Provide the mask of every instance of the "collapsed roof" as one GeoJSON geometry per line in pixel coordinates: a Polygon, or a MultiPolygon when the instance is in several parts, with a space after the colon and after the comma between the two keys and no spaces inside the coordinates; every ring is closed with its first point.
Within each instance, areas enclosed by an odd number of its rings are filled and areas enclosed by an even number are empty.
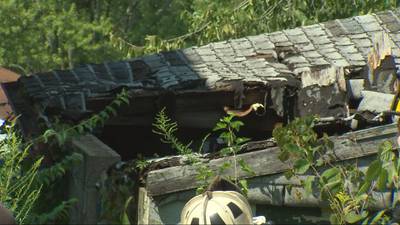
{"type": "MultiPolygon", "coordinates": [[[[205,125],[202,115],[214,114],[211,124],[215,123],[223,111],[224,105],[239,111],[254,103],[261,103],[268,109],[266,113],[255,120],[257,125],[272,131],[275,122],[286,122],[295,116],[318,114],[330,122],[365,113],[369,118],[373,118],[382,111],[389,110],[397,72],[399,66],[400,18],[400,9],[321,23],[309,26],[208,44],[208,45],[150,55],[123,61],[84,65],[68,70],[57,70],[23,76],[16,82],[8,83],[3,86],[15,112],[21,115],[22,126],[27,134],[35,133],[39,118],[44,120],[52,116],[63,116],[67,118],[77,114],[85,115],[98,111],[123,87],[129,90],[134,101],[131,107],[117,116],[122,119],[118,123],[124,125],[128,123],[140,124],[149,113],[159,111],[165,104],[159,102],[163,96],[167,97],[176,119],[192,123],[198,118],[197,127],[205,125]],[[183,117],[181,112],[190,113],[183,117]],[[260,123],[263,118],[267,123],[260,123]]],[[[192,189],[198,184],[195,180],[196,168],[180,164],[178,159],[175,165],[167,163],[160,168],[153,164],[153,170],[146,176],[149,195],[157,196],[192,189]]],[[[340,153],[338,160],[347,160],[367,156],[376,152],[378,142],[389,137],[394,140],[397,131],[394,125],[390,125],[343,135],[335,140],[335,153],[340,153]]],[[[259,151],[242,154],[240,157],[253,160],[259,178],[279,173],[287,169],[286,165],[277,160],[277,148],[273,148],[266,142],[248,145],[259,151]]],[[[268,179],[252,190],[264,192],[270,183],[277,188],[277,195],[288,199],[281,199],[277,202],[271,198],[261,199],[258,192],[251,192],[249,198],[254,201],[259,200],[263,203],[292,206],[305,204],[285,194],[288,183],[280,174],[268,179]]],[[[230,158],[210,160],[209,165],[215,169],[221,162],[230,158]]],[[[319,202],[313,200],[316,206],[319,202]]],[[[151,126],[152,121],[146,123],[151,126]]]]}
{"type": "MultiPolygon", "coordinates": [[[[98,111],[99,105],[92,102],[113,97],[121,87],[129,88],[133,97],[148,96],[161,96],[167,93],[177,96],[191,96],[190,93],[200,93],[205,96],[215,93],[231,93],[229,100],[215,103],[214,108],[218,106],[221,111],[224,106],[240,110],[256,102],[263,103],[270,111],[266,116],[274,119],[279,118],[286,121],[296,116],[302,116],[310,114],[318,114],[323,117],[345,118],[356,111],[379,111],[369,104],[359,104],[366,96],[379,102],[383,99],[387,106],[391,104],[387,101],[391,96],[376,96],[374,92],[391,93],[396,76],[396,69],[399,65],[400,17],[400,9],[373,14],[331,21],[303,27],[231,40],[212,43],[207,45],[149,55],[123,61],[84,65],[68,70],[59,70],[37,73],[22,77],[15,83],[4,85],[8,96],[17,114],[22,114],[21,120],[25,121],[26,127],[35,126],[37,118],[41,118],[68,113],[73,114],[83,114],[98,111]],[[365,89],[373,92],[360,93],[365,89]],[[355,105],[350,104],[352,100],[356,101],[355,105]]],[[[193,97],[182,101],[196,101],[193,97]]],[[[203,105],[212,104],[210,100],[203,105]]],[[[181,107],[187,109],[188,103],[181,107]]],[[[141,107],[132,106],[136,109],[141,107]]]]}

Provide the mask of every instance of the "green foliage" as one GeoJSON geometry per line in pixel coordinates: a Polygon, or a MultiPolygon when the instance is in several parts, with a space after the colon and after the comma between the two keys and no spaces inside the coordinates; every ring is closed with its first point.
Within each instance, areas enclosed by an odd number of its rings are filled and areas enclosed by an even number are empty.
{"type": "Polygon", "coordinates": [[[129,56],[145,54],[196,45],[203,45],[211,42],[241,37],[291,28],[303,25],[307,25],[325,21],[370,13],[392,8],[397,7],[398,3],[394,0],[383,1],[371,0],[355,0],[350,2],[346,0],[233,0],[190,0],[185,4],[178,0],[174,0],[176,10],[180,12],[180,21],[174,17],[170,17],[176,20],[178,26],[185,28],[176,33],[180,34],[175,37],[166,37],[161,34],[159,35],[155,32],[144,34],[142,43],[128,37],[130,36],[123,37],[123,33],[114,34],[112,41],[114,45],[119,47],[129,54],[129,56]]]}
{"type": "Polygon", "coordinates": [[[113,26],[109,18],[104,15],[99,15],[97,19],[92,18],[87,14],[81,14],[76,6],[75,1],[52,1],[2,0],[0,3],[0,35],[2,38],[0,45],[0,65],[9,66],[17,65],[23,68],[27,73],[48,70],[52,68],[67,68],[77,64],[93,62],[101,62],[107,59],[117,59],[122,57],[122,53],[113,47],[108,38],[108,34],[112,31],[113,26]]]}
{"type": "Polygon", "coordinates": [[[124,206],[124,210],[121,220],[122,224],[126,224],[130,225],[131,224],[128,216],[128,211],[127,213],[129,205],[133,198],[133,196],[130,196],[126,201],[124,206]]]}
{"type": "Polygon", "coordinates": [[[30,141],[30,143],[35,143],[42,142],[47,143],[51,140],[55,140],[58,146],[63,146],[65,142],[69,140],[73,137],[76,137],[88,133],[93,132],[94,129],[101,126],[104,126],[105,122],[110,118],[117,115],[117,109],[121,107],[124,104],[129,105],[129,99],[130,95],[126,89],[124,89],[119,93],[117,94],[114,100],[110,103],[101,111],[93,115],[89,118],[82,121],[77,124],[72,126],[67,124],[60,124],[56,119],[56,124],[58,127],[58,129],[48,129],[41,135],[37,138],[30,141]]]}
{"type": "Polygon", "coordinates": [[[32,218],[31,213],[42,190],[42,186],[35,183],[42,160],[42,157],[31,163],[28,168],[29,169],[24,170],[23,163],[28,159],[29,153],[29,147],[21,149],[22,143],[21,139],[14,130],[14,124],[10,127],[6,128],[6,138],[0,144],[0,201],[8,208],[14,212],[18,224],[29,224],[32,218]]]}
{"type": "Polygon", "coordinates": [[[191,143],[187,144],[185,144],[181,143],[175,135],[176,135],[177,128],[177,124],[176,122],[172,122],[170,118],[166,115],[165,108],[164,108],[156,115],[155,120],[153,124],[154,129],[153,132],[161,136],[161,141],[164,143],[170,144],[173,149],[177,150],[177,151],[180,155],[184,155],[186,156],[191,154],[192,153],[192,149],[190,147],[191,143]]]}
{"type": "Polygon", "coordinates": [[[105,109],[97,113],[75,125],[64,124],[57,122],[52,129],[46,130],[43,134],[36,138],[29,141],[28,145],[33,144],[46,143],[46,155],[47,159],[52,158],[51,164],[44,165],[37,173],[34,183],[41,186],[46,195],[40,195],[37,203],[30,216],[30,222],[42,224],[47,223],[64,223],[68,221],[68,212],[70,207],[76,203],[77,199],[65,199],[65,184],[67,184],[64,178],[67,171],[83,161],[83,156],[78,153],[71,153],[70,150],[65,148],[65,143],[75,137],[91,132],[96,128],[103,125],[110,117],[115,116],[119,107],[125,104],[129,104],[129,94],[124,88],[115,98],[111,103],[106,106],[105,109]]]}
{"type": "Polygon", "coordinates": [[[70,209],[77,201],[77,199],[70,199],[66,201],[63,201],[55,206],[51,211],[36,216],[32,222],[31,220],[31,224],[46,224],[50,222],[59,220],[60,218],[65,220],[68,218],[68,214],[70,209]]]}
{"type": "Polygon", "coordinates": [[[238,138],[236,133],[240,131],[240,129],[244,124],[243,122],[238,120],[234,120],[234,116],[232,115],[228,115],[218,121],[213,131],[220,131],[220,133],[219,137],[223,140],[226,145],[226,147],[220,150],[220,151],[223,156],[230,155],[235,155],[238,151],[239,153],[240,149],[241,145],[250,140],[249,138],[239,137],[238,138]]]}
{"type": "MultiPolygon", "coordinates": [[[[177,123],[172,121],[166,114],[163,108],[156,116],[155,121],[153,125],[155,128],[153,132],[160,135],[162,142],[170,144],[173,149],[177,150],[178,154],[186,156],[189,158],[189,163],[196,165],[198,173],[196,179],[201,183],[197,189],[197,193],[201,193],[205,191],[210,181],[215,175],[224,173],[228,169],[233,168],[234,173],[232,177],[230,177],[237,185],[241,186],[242,189],[246,194],[248,189],[247,185],[247,181],[243,179],[239,180],[238,168],[250,175],[254,175],[254,172],[248,164],[242,159],[238,160],[236,154],[241,150],[241,146],[250,139],[237,136],[237,133],[244,124],[238,120],[234,120],[234,115],[229,115],[219,120],[213,130],[215,132],[219,132],[219,136],[224,142],[226,146],[222,149],[220,151],[221,156],[224,157],[229,155],[233,155],[233,166],[231,162],[225,162],[219,167],[217,171],[213,171],[207,164],[203,163],[197,155],[191,154],[194,152],[190,147],[191,143],[185,145],[181,143],[175,135],[177,128],[177,123]]],[[[199,151],[200,153],[206,138],[210,135],[208,134],[202,141],[199,151]]]]}
{"type": "Polygon", "coordinates": [[[222,166],[222,171],[220,168],[220,172],[229,168],[233,167],[234,173],[233,180],[235,184],[239,185],[244,193],[247,194],[248,188],[247,182],[244,178],[239,180],[238,168],[249,175],[254,175],[255,173],[247,163],[243,159],[237,160],[237,153],[241,150],[241,146],[245,143],[251,139],[244,137],[238,137],[237,134],[242,126],[244,126],[244,122],[235,119],[234,115],[228,115],[219,120],[213,130],[215,132],[220,132],[219,137],[223,140],[227,147],[222,148],[220,151],[221,156],[233,155],[233,165],[229,162],[224,163],[222,166]]]}
{"type": "Polygon", "coordinates": [[[135,0],[119,0],[117,5],[113,0],[95,0],[89,1],[73,0],[55,1],[1,0],[0,5],[0,35],[2,39],[0,46],[0,64],[14,69],[24,74],[58,68],[69,68],[78,64],[108,61],[196,45],[201,45],[216,41],[275,31],[330,20],[375,12],[397,7],[397,0],[356,0],[352,1],[344,0],[170,0],[166,1],[152,0],[143,1],[135,0]]]}
{"type": "Polygon", "coordinates": [[[380,147],[377,155],[377,159],[370,163],[366,171],[359,170],[356,165],[346,165],[332,164],[333,155],[332,157],[333,144],[325,134],[322,138],[318,138],[317,134],[313,131],[314,117],[301,118],[297,118],[285,127],[275,129],[273,135],[276,140],[281,152],[279,156],[280,160],[290,165],[291,169],[284,174],[289,178],[295,176],[307,174],[309,176],[304,180],[302,180],[302,185],[308,194],[316,194],[316,189],[318,190],[320,199],[328,201],[332,213],[330,217],[331,224],[351,224],[363,222],[363,224],[383,224],[389,221],[389,217],[388,212],[394,208],[399,202],[395,196],[393,203],[386,209],[380,211],[374,215],[367,211],[368,206],[374,199],[368,196],[372,196],[372,191],[392,191],[397,196],[398,190],[398,181],[400,160],[393,147],[392,143],[385,141],[380,147]]]}
{"type": "MultiPolygon", "coordinates": [[[[66,218],[69,207],[77,201],[74,198],[57,204],[48,211],[37,210],[40,205],[43,205],[43,197],[49,195],[48,188],[58,179],[62,178],[66,171],[77,163],[81,161],[82,155],[75,153],[66,157],[61,162],[42,170],[42,161],[43,157],[38,156],[35,160],[30,153],[30,145],[24,144],[14,128],[14,123],[11,126],[6,128],[6,138],[0,144],[0,200],[5,206],[13,211],[17,221],[20,224],[42,224],[53,221],[62,217],[66,218]]],[[[44,202],[47,205],[51,202],[44,202]]]]}
{"type": "MultiPolygon", "coordinates": [[[[216,175],[214,171],[207,165],[202,163],[200,163],[197,168],[198,174],[196,175],[196,179],[201,182],[195,192],[199,194],[205,192],[210,183],[209,183],[216,175]]],[[[228,164],[228,168],[230,165],[231,164],[228,164]]]]}
{"type": "Polygon", "coordinates": [[[65,174],[67,170],[71,169],[74,166],[81,163],[83,161],[83,157],[82,154],[78,153],[72,153],[72,154],[65,156],[61,161],[54,164],[50,167],[48,168],[42,169],[38,172],[37,181],[40,184],[47,186],[53,183],[58,179],[62,178],[65,174]]]}
{"type": "Polygon", "coordinates": [[[136,212],[135,196],[137,196],[136,190],[138,185],[135,180],[130,177],[128,178],[129,174],[138,174],[138,167],[136,162],[132,162],[134,164],[125,166],[119,169],[114,169],[108,172],[107,176],[102,179],[102,183],[100,186],[99,193],[101,197],[101,210],[100,214],[99,219],[100,224],[130,224],[130,221],[135,221],[136,216],[135,212],[136,212]]]}

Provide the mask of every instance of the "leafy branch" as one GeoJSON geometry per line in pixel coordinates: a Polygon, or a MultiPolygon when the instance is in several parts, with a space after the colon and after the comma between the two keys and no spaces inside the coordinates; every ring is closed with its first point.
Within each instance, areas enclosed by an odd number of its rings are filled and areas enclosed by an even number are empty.
{"type": "Polygon", "coordinates": [[[392,190],[397,196],[398,190],[398,182],[400,163],[398,155],[395,154],[392,143],[385,141],[379,148],[377,159],[371,162],[366,172],[358,169],[357,165],[344,165],[332,164],[332,158],[331,153],[334,147],[333,142],[325,135],[319,139],[313,129],[315,117],[308,117],[306,118],[297,118],[285,127],[275,129],[273,135],[281,151],[279,157],[280,160],[289,164],[291,168],[284,174],[288,179],[294,177],[301,175],[308,174],[307,179],[300,181],[307,194],[313,193],[313,187],[318,188],[320,199],[328,201],[332,212],[330,218],[331,224],[350,224],[357,223],[361,221],[366,224],[383,223],[388,221],[388,212],[395,207],[398,202],[396,197],[389,209],[383,209],[371,217],[367,207],[374,199],[370,197],[373,191],[379,191],[392,190]]]}
{"type": "MultiPolygon", "coordinates": [[[[251,139],[243,137],[238,137],[236,133],[240,131],[240,129],[244,124],[243,122],[238,120],[233,120],[235,115],[228,115],[218,121],[213,131],[219,131],[221,132],[219,136],[224,142],[226,145],[220,152],[222,156],[233,155],[234,180],[235,184],[239,183],[244,184],[244,181],[239,182],[238,177],[239,177],[238,172],[238,161],[236,155],[240,150],[242,145],[251,139]]],[[[239,163],[241,169],[246,172],[251,173],[253,172],[248,165],[242,160],[239,163]]]]}
{"type": "MultiPolygon", "coordinates": [[[[173,149],[177,150],[178,154],[186,156],[189,156],[189,161],[197,166],[198,173],[196,177],[200,184],[196,192],[203,192],[208,185],[211,178],[217,174],[209,166],[201,161],[197,156],[192,154],[192,149],[190,148],[191,142],[186,145],[180,142],[176,136],[177,127],[177,123],[172,121],[166,114],[163,108],[156,116],[153,124],[154,128],[153,132],[161,136],[161,141],[164,143],[170,144],[173,149]]],[[[233,180],[236,184],[241,186],[243,190],[246,194],[248,189],[246,180],[244,179],[239,180],[239,176],[238,167],[244,172],[248,174],[254,175],[254,172],[248,164],[243,160],[238,160],[236,156],[241,149],[241,145],[248,141],[248,138],[238,137],[237,133],[244,124],[241,121],[235,120],[233,115],[229,115],[219,120],[214,129],[212,130],[215,132],[220,132],[219,137],[225,142],[226,146],[220,150],[220,154],[224,157],[229,155],[233,155],[233,168],[234,172],[232,181],[233,180]]],[[[218,170],[219,174],[232,167],[231,162],[225,162],[218,170]]],[[[211,134],[207,134],[202,140],[199,150],[200,153],[206,140],[211,134]]]]}
{"type": "Polygon", "coordinates": [[[37,183],[45,185],[49,185],[58,179],[65,175],[66,171],[71,168],[75,165],[83,161],[83,157],[82,154],[78,153],[73,153],[71,154],[66,156],[60,161],[48,168],[42,169],[38,172],[37,183]]]}
{"type": "Polygon", "coordinates": [[[93,131],[96,127],[100,126],[104,126],[105,122],[110,118],[117,115],[117,108],[124,104],[128,105],[130,96],[127,90],[124,88],[121,92],[116,95],[116,98],[101,111],[98,113],[85,120],[84,120],[77,124],[72,126],[61,126],[61,129],[58,130],[54,129],[49,129],[45,131],[42,135],[36,138],[29,142],[29,144],[37,143],[42,142],[47,143],[51,138],[55,138],[59,146],[63,145],[68,139],[74,136],[82,135],[93,131]]]}
{"type": "Polygon", "coordinates": [[[178,154],[183,155],[188,155],[192,153],[192,149],[190,148],[191,142],[187,144],[186,145],[180,142],[176,136],[177,127],[177,123],[172,121],[166,114],[165,109],[164,107],[156,116],[155,118],[155,122],[153,124],[153,128],[154,126],[153,132],[161,136],[161,140],[163,143],[170,144],[173,149],[177,150],[178,154]]]}

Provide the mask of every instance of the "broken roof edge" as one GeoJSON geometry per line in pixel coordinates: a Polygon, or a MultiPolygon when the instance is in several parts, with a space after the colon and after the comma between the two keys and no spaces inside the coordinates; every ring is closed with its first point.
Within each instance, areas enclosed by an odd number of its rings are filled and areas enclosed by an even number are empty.
{"type": "MultiPolygon", "coordinates": [[[[345,161],[368,156],[377,153],[379,149],[378,147],[384,139],[396,142],[397,128],[395,124],[390,124],[347,133],[340,136],[336,136],[330,137],[334,144],[334,148],[330,155],[334,156],[334,161],[338,162],[345,161]]],[[[195,189],[201,182],[195,178],[198,172],[196,165],[179,165],[151,171],[148,172],[146,179],[146,188],[151,196],[156,196],[193,189],[195,189]]],[[[244,160],[254,170],[254,175],[249,175],[242,171],[239,171],[239,177],[246,178],[263,177],[281,173],[289,169],[288,165],[280,161],[278,157],[280,151],[278,147],[270,147],[265,149],[261,150],[244,153],[237,155],[236,158],[244,160]]],[[[218,169],[223,163],[233,160],[233,156],[226,157],[208,160],[205,161],[213,171],[218,171],[218,169]]],[[[231,169],[227,169],[224,174],[232,174],[231,169]]],[[[274,183],[274,185],[279,185],[279,183],[274,183]]]]}
{"type": "Polygon", "coordinates": [[[30,95],[39,99],[43,99],[53,96],[55,92],[76,92],[79,85],[90,90],[86,93],[107,92],[112,92],[115,87],[127,86],[132,88],[185,89],[191,89],[200,82],[205,82],[207,87],[214,87],[219,80],[241,80],[245,83],[260,82],[283,82],[289,79],[299,80],[304,77],[303,87],[315,84],[326,85],[336,81],[337,77],[326,77],[320,71],[327,70],[325,67],[350,69],[363,67],[367,65],[369,49],[375,45],[374,40],[383,33],[388,35],[388,44],[397,50],[392,53],[400,56],[396,41],[397,33],[400,29],[398,21],[400,17],[399,9],[394,9],[366,15],[330,21],[307,26],[212,43],[206,45],[149,55],[123,61],[107,62],[100,64],[88,64],[69,70],[56,70],[43,73],[33,74],[25,84],[30,95]],[[318,79],[310,79],[310,75],[316,67],[318,72],[318,79]]]}

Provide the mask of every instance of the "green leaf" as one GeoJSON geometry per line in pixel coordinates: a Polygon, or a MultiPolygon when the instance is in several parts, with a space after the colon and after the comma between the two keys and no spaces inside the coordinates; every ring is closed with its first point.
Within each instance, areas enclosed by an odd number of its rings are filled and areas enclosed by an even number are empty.
{"type": "Polygon", "coordinates": [[[288,160],[289,159],[289,155],[288,151],[281,151],[278,157],[280,161],[284,162],[288,160]]]}
{"type": "Polygon", "coordinates": [[[77,125],[77,130],[79,134],[83,134],[84,132],[84,126],[82,125],[77,125]]]}
{"type": "Polygon", "coordinates": [[[294,176],[294,174],[292,170],[287,170],[289,171],[285,171],[284,174],[285,178],[288,179],[289,179],[294,176]]]}
{"type": "Polygon", "coordinates": [[[383,191],[387,188],[386,187],[388,179],[388,173],[387,171],[382,169],[380,173],[376,184],[378,189],[378,190],[383,191]]]}
{"type": "Polygon", "coordinates": [[[382,210],[377,213],[376,214],[372,219],[369,224],[371,225],[376,224],[380,224],[379,222],[382,217],[383,217],[385,212],[386,212],[385,208],[384,210],[382,210]]]}
{"type": "Polygon", "coordinates": [[[332,181],[324,185],[325,190],[329,190],[332,194],[334,194],[342,190],[342,186],[343,184],[341,180],[335,180],[333,181],[332,181]]]}
{"type": "Polygon", "coordinates": [[[241,126],[245,125],[244,124],[242,121],[236,120],[237,121],[232,121],[230,124],[231,127],[237,131],[239,131],[241,126]]]}
{"type": "Polygon", "coordinates": [[[228,124],[230,124],[232,120],[234,117],[234,115],[229,115],[224,117],[220,120],[228,124]]]}
{"type": "Polygon", "coordinates": [[[367,170],[365,179],[368,181],[372,181],[377,179],[380,173],[381,169],[381,162],[377,160],[374,160],[370,165],[367,170]]]}
{"type": "Polygon", "coordinates": [[[283,148],[288,151],[288,152],[293,153],[299,154],[303,152],[302,148],[301,148],[295,144],[291,143],[286,143],[288,144],[285,144],[283,148]]]}
{"type": "Polygon", "coordinates": [[[114,100],[114,103],[118,106],[120,106],[122,103],[122,101],[118,99],[114,100]]]}
{"type": "Polygon", "coordinates": [[[236,145],[240,145],[244,143],[249,141],[250,140],[252,139],[244,137],[239,137],[235,140],[236,144],[235,142],[236,145]]]}
{"type": "Polygon", "coordinates": [[[232,152],[231,147],[224,147],[226,148],[222,148],[220,151],[220,155],[223,156],[227,156],[231,154],[232,154],[232,152]]]}
{"type": "Polygon", "coordinates": [[[306,192],[307,195],[308,193],[308,195],[312,193],[313,181],[314,183],[315,177],[313,176],[308,176],[304,182],[304,188],[306,192]]]}
{"type": "Polygon", "coordinates": [[[242,159],[241,158],[238,162],[240,166],[241,170],[249,174],[250,175],[254,175],[252,176],[256,175],[256,174],[252,168],[242,159]]]}
{"type": "Polygon", "coordinates": [[[324,171],[321,175],[321,177],[324,183],[332,182],[333,179],[334,181],[336,177],[337,180],[337,176],[340,176],[340,172],[339,168],[335,167],[328,169],[324,171]]]}
{"type": "Polygon", "coordinates": [[[306,159],[299,159],[297,160],[296,160],[294,164],[294,168],[295,172],[299,174],[303,174],[307,172],[311,165],[310,164],[306,159]]]}
{"type": "Polygon", "coordinates": [[[329,217],[330,224],[333,224],[331,225],[335,224],[339,224],[339,222],[336,214],[332,213],[329,217]]]}
{"type": "Polygon", "coordinates": [[[369,189],[371,185],[371,182],[367,181],[366,182],[365,181],[359,189],[357,193],[357,195],[360,195],[367,192],[369,189]]]}
{"type": "Polygon", "coordinates": [[[229,162],[224,162],[219,168],[219,173],[221,174],[227,169],[231,167],[231,163],[229,162]]]}
{"type": "Polygon", "coordinates": [[[346,222],[350,223],[351,224],[355,223],[359,221],[363,218],[362,215],[357,214],[354,212],[348,212],[345,216],[344,218],[346,222]]]}
{"type": "Polygon", "coordinates": [[[316,166],[319,167],[323,165],[324,165],[324,160],[323,159],[320,159],[316,160],[316,166]]]}
{"type": "Polygon", "coordinates": [[[109,117],[109,116],[105,111],[101,111],[103,112],[99,112],[101,113],[99,114],[103,119],[107,120],[109,117]]]}
{"type": "Polygon", "coordinates": [[[361,224],[362,225],[368,225],[369,223],[369,218],[366,218],[366,220],[365,218],[361,224]]]}
{"type": "Polygon", "coordinates": [[[332,149],[334,148],[334,144],[333,142],[325,132],[323,135],[323,140],[326,147],[327,145],[327,148],[332,149]]]}
{"type": "Polygon", "coordinates": [[[105,110],[110,113],[114,116],[118,115],[117,114],[117,111],[112,107],[110,106],[106,106],[105,110]]]}
{"type": "Polygon", "coordinates": [[[247,180],[243,179],[242,179],[238,181],[240,182],[239,183],[241,187],[241,188],[245,195],[247,195],[249,189],[248,188],[248,184],[247,180]]]}
{"type": "Polygon", "coordinates": [[[130,202],[131,202],[133,198],[131,195],[126,201],[124,207],[124,211],[122,216],[121,223],[125,225],[126,223],[126,225],[130,225],[131,224],[129,220],[129,218],[127,212],[128,207],[130,202]]]}
{"type": "Polygon", "coordinates": [[[56,131],[52,129],[49,129],[45,131],[43,135],[42,134],[45,143],[49,142],[48,141],[48,138],[52,136],[57,135],[57,132],[56,131]]]}
{"type": "Polygon", "coordinates": [[[121,101],[122,101],[127,105],[129,105],[129,99],[126,97],[121,97],[121,101]]]}
{"type": "Polygon", "coordinates": [[[213,131],[218,131],[219,130],[226,129],[227,128],[227,124],[226,123],[218,122],[214,128],[213,127],[213,131]]]}

